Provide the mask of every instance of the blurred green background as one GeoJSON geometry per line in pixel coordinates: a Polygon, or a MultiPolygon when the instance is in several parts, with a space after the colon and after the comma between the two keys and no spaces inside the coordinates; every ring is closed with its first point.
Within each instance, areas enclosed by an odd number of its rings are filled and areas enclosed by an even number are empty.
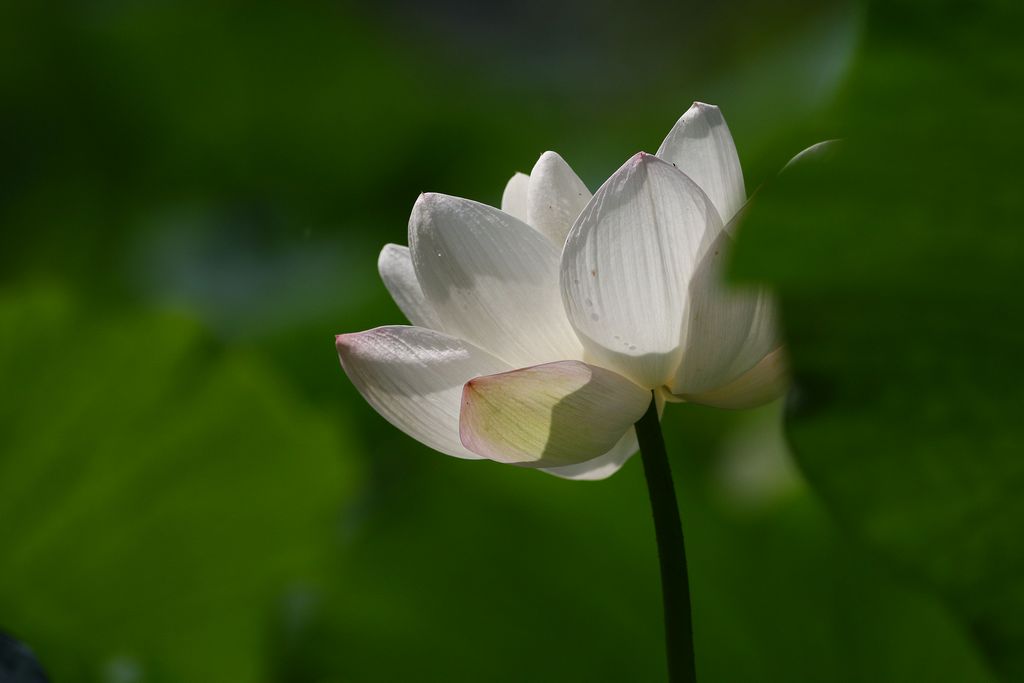
{"type": "Polygon", "coordinates": [[[376,254],[385,242],[405,243],[407,214],[420,191],[435,190],[497,204],[505,181],[550,148],[561,152],[593,190],[636,150],[652,150],[693,99],[720,104],[736,138],[750,191],[764,185],[736,254],[735,275],[770,282],[781,294],[797,383],[789,402],[741,414],[671,405],[663,419],[688,535],[699,675],[703,681],[1024,681],[1024,470],[1019,353],[1024,344],[1020,302],[1022,60],[1017,3],[687,2],[526,1],[504,6],[456,0],[298,3],[100,0],[93,2],[11,2],[0,5],[0,331],[0,628],[30,645],[55,682],[657,681],[665,679],[656,552],[639,461],[603,483],[574,483],[519,468],[440,457],[391,428],[362,401],[337,364],[332,335],[402,321],[376,275],[376,254]],[[826,138],[845,138],[840,155],[774,175],[799,149],[826,138]]]}

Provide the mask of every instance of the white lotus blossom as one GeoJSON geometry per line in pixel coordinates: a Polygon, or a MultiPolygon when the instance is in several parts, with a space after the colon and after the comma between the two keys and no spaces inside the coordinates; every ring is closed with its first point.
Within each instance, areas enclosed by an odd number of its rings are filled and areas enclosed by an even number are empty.
{"type": "Polygon", "coordinates": [[[638,449],[633,424],[645,413],[653,390],[658,401],[684,401],[726,408],[752,407],[778,396],[784,385],[782,355],[771,296],[760,290],[733,290],[722,283],[722,266],[730,245],[732,221],[746,202],[743,176],[731,134],[718,108],[697,102],[678,120],[655,155],[640,153],[630,159],[592,195],[566,162],[552,151],[541,156],[529,175],[517,174],[508,182],[499,209],[466,199],[428,192],[416,201],[409,223],[409,247],[386,245],[377,262],[383,282],[413,326],[390,326],[336,337],[342,367],[368,402],[393,425],[432,448],[452,456],[535,467],[571,479],[601,479],[613,473],[638,449]]]}

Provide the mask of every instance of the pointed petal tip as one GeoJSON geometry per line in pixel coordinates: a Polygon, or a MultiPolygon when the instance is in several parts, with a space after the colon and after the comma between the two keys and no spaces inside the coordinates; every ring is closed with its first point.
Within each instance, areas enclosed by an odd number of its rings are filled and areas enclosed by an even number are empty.
{"type": "Polygon", "coordinates": [[[675,167],[675,164],[670,163],[654,154],[645,151],[637,152],[637,153],[626,162],[621,170],[647,169],[659,166],[666,166],[675,167]]]}
{"type": "Polygon", "coordinates": [[[469,202],[470,200],[439,192],[423,192],[419,196],[413,208],[414,215],[418,211],[431,211],[437,209],[443,209],[454,205],[460,202],[469,202]]]}
{"type": "Polygon", "coordinates": [[[554,376],[570,376],[577,372],[582,372],[583,376],[590,377],[593,373],[592,367],[583,361],[569,359],[542,363],[524,368],[517,368],[512,370],[474,377],[466,382],[463,388],[463,399],[469,399],[480,391],[485,390],[492,384],[500,384],[508,377],[520,374],[526,370],[536,371],[541,370],[551,370],[554,376]]]}
{"type": "Polygon", "coordinates": [[[356,337],[361,333],[343,333],[335,335],[335,344],[339,353],[352,347],[356,341],[356,337]]]}
{"type": "Polygon", "coordinates": [[[413,207],[410,216],[410,247],[412,243],[413,225],[428,218],[435,211],[439,208],[444,206],[445,200],[450,198],[446,195],[434,192],[424,192],[419,195],[413,207]]]}
{"type": "Polygon", "coordinates": [[[377,334],[384,333],[402,328],[410,328],[410,326],[402,325],[390,325],[386,326],[382,326],[359,332],[343,333],[335,335],[335,341],[336,347],[339,353],[352,351],[363,345],[377,334]]]}
{"type": "Polygon", "coordinates": [[[628,160],[627,165],[632,168],[648,163],[655,158],[655,156],[645,151],[640,151],[635,154],[628,160]]]}
{"type": "Polygon", "coordinates": [[[442,201],[449,197],[447,195],[437,192],[427,191],[420,193],[414,205],[414,208],[423,205],[432,205],[442,201]]]}

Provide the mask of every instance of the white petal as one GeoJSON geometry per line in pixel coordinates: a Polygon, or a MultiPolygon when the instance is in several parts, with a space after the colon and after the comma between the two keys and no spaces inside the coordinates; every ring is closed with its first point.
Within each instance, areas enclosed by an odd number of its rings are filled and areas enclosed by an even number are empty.
{"type": "Polygon", "coordinates": [[[651,389],[672,380],[681,358],[681,334],[687,306],[689,281],[699,262],[699,257],[723,230],[717,212],[697,185],[675,167],[643,152],[632,158],[600,188],[572,228],[562,254],[561,285],[567,315],[590,354],[604,365],[651,389]]]}
{"type": "Polygon", "coordinates": [[[501,210],[525,222],[527,221],[527,199],[530,176],[517,171],[508,182],[504,190],[501,202],[501,210]]]}
{"type": "Polygon", "coordinates": [[[508,366],[479,348],[439,332],[416,327],[390,326],[353,334],[338,335],[336,343],[342,367],[365,399],[390,423],[413,438],[438,451],[460,458],[480,459],[462,445],[459,435],[460,402],[464,384],[474,377],[509,370],[508,366]]]}
{"type": "MultiPolygon", "coordinates": [[[[639,449],[635,429],[629,429],[611,450],[599,457],[576,465],[541,469],[548,473],[566,479],[580,481],[596,481],[605,479],[616,473],[639,449]]],[[[654,391],[660,420],[663,413],[667,398],[672,397],[663,390],[654,391]]]]}
{"type": "Polygon", "coordinates": [[[578,361],[561,361],[473,379],[465,385],[459,429],[463,444],[470,450],[495,461],[537,467],[561,467],[591,460],[607,453],[644,413],[651,400],[651,393],[616,373],[578,361]]]}
{"type": "Polygon", "coordinates": [[[582,349],[565,315],[558,289],[559,250],[544,236],[510,215],[476,202],[438,194],[422,195],[413,210],[409,230],[412,258],[420,285],[446,332],[480,346],[515,367],[580,357],[582,349]]]}
{"type": "Polygon", "coordinates": [[[689,302],[683,327],[682,357],[674,378],[667,386],[676,395],[689,396],[711,392],[732,382],[781,345],[774,300],[764,288],[732,286],[725,282],[724,268],[732,240],[728,232],[723,232],[706,249],[690,282],[689,302]]]}
{"type": "Polygon", "coordinates": [[[609,451],[603,455],[579,464],[559,467],[541,468],[544,472],[566,479],[580,481],[596,481],[605,479],[616,473],[638,450],[637,436],[634,429],[628,429],[615,446],[609,451]]]}
{"type": "Polygon", "coordinates": [[[718,106],[696,102],[678,121],[666,137],[658,151],[657,156],[675,165],[698,184],[710,198],[716,207],[723,222],[727,223],[745,202],[746,196],[741,166],[731,134],[718,106]]]}
{"type": "Polygon", "coordinates": [[[533,168],[529,177],[529,188],[527,196],[527,223],[532,227],[548,237],[559,249],[563,246],[567,235],[577,217],[590,199],[591,194],[585,185],[559,154],[549,151],[543,154],[533,168]]]}
{"type": "Polygon", "coordinates": [[[399,308],[413,325],[438,330],[442,329],[430,304],[426,301],[416,276],[408,247],[388,243],[381,251],[378,260],[378,270],[386,288],[399,308]]]}
{"type": "Polygon", "coordinates": [[[769,402],[783,395],[787,385],[787,374],[783,349],[779,348],[767,355],[754,367],[727,385],[702,394],[683,397],[688,401],[720,408],[737,409],[753,408],[769,402]]]}

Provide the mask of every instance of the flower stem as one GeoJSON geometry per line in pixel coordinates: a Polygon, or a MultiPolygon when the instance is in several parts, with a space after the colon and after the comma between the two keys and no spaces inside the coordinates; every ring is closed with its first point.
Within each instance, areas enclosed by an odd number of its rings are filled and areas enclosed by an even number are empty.
{"type": "Polygon", "coordinates": [[[689,585],[684,539],[672,477],[661,430],[656,401],[652,394],[652,401],[645,414],[635,425],[645,473],[654,521],[661,575],[669,683],[695,683],[696,677],[689,585]]]}

